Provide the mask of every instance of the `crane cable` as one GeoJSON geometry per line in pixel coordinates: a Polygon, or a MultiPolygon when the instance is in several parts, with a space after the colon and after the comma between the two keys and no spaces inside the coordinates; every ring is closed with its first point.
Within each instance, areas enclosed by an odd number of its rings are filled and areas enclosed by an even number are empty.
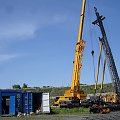
{"type": "Polygon", "coordinates": [[[91,47],[92,51],[91,52],[93,59],[93,65],[94,79],[95,83],[96,82],[95,69],[94,55],[94,51],[93,40],[92,41],[93,37],[91,25],[92,24],[91,15],[91,11],[90,13],[91,9],[90,11],[90,5],[89,0],[88,1],[88,12],[89,24],[90,38],[91,43],[91,47]]]}

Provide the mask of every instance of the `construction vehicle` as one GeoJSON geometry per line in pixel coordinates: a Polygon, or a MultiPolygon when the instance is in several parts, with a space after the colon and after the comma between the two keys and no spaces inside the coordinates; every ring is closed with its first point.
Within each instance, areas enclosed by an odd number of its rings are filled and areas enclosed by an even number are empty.
{"type": "Polygon", "coordinates": [[[120,110],[120,82],[117,70],[115,64],[113,56],[109,45],[108,42],[105,30],[103,24],[103,22],[102,21],[106,18],[104,17],[99,15],[98,11],[97,13],[97,8],[93,8],[95,9],[95,13],[97,17],[97,20],[93,22],[94,25],[98,25],[100,28],[102,34],[102,38],[98,38],[100,39],[100,53],[98,63],[98,68],[96,78],[95,91],[96,93],[98,81],[99,68],[100,64],[100,60],[102,49],[103,46],[104,54],[105,54],[104,65],[102,78],[101,91],[103,87],[104,78],[105,66],[106,62],[107,62],[110,75],[111,79],[112,82],[114,87],[115,93],[111,95],[107,95],[106,97],[106,101],[102,104],[101,103],[101,96],[99,96],[99,99],[91,104],[90,111],[91,112],[97,112],[95,111],[102,113],[109,113],[111,111],[116,110],[120,110]]]}
{"type": "Polygon", "coordinates": [[[75,108],[80,107],[80,101],[78,100],[61,100],[59,103],[59,107],[62,108],[75,108]]]}
{"type": "Polygon", "coordinates": [[[82,0],[82,9],[80,19],[80,23],[78,35],[78,40],[76,45],[75,56],[73,63],[74,65],[72,77],[72,84],[70,90],[66,90],[64,94],[64,96],[57,96],[54,103],[55,105],[59,105],[59,103],[61,100],[65,101],[65,100],[69,101],[67,100],[76,100],[85,99],[87,95],[88,94],[84,94],[80,93],[80,75],[82,64],[83,51],[85,46],[85,42],[82,39],[82,33],[83,29],[84,17],[85,8],[86,0],[82,0]]]}
{"type": "Polygon", "coordinates": [[[106,102],[101,99],[100,100],[100,95],[97,100],[96,98],[94,101],[91,101],[90,106],[90,113],[93,113],[91,112],[96,113],[103,113],[101,114],[109,113],[111,110],[110,106],[105,103],[106,102]]]}

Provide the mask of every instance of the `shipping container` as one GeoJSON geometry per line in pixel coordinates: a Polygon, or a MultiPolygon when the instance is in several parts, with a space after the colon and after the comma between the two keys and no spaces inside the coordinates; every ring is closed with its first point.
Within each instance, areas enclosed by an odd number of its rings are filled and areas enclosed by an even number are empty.
{"type": "Polygon", "coordinates": [[[42,113],[49,113],[50,111],[49,95],[49,93],[35,92],[27,92],[23,93],[23,112],[27,114],[29,114],[30,112],[39,113],[37,112],[42,113]]]}
{"type": "Polygon", "coordinates": [[[22,112],[22,91],[10,90],[0,90],[0,115],[6,114],[13,115],[14,115],[19,112],[22,112]]]}
{"type": "Polygon", "coordinates": [[[16,90],[0,90],[0,115],[17,115],[19,111],[21,113],[30,114],[31,112],[38,113],[49,113],[50,111],[49,94],[50,93],[36,92],[24,92],[16,90]]]}

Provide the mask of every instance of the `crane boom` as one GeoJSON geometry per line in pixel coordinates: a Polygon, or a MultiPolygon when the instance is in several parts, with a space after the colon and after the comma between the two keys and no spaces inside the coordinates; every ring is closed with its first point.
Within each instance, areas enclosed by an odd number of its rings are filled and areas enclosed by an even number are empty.
{"type": "Polygon", "coordinates": [[[96,77],[95,90],[95,94],[96,92],[98,83],[98,79],[100,66],[100,62],[102,51],[102,42],[100,40],[100,52],[98,60],[98,66],[97,70],[96,77]]]}
{"type": "Polygon", "coordinates": [[[85,46],[85,42],[82,40],[82,36],[83,28],[84,18],[85,8],[86,0],[83,0],[82,3],[82,9],[80,18],[80,22],[78,34],[78,40],[76,44],[75,55],[74,62],[73,60],[74,66],[72,76],[72,83],[71,88],[70,90],[66,90],[64,96],[71,96],[76,98],[80,98],[79,99],[83,96],[85,95],[80,94],[80,73],[82,65],[81,61],[82,62],[83,51],[85,46]]]}
{"type": "Polygon", "coordinates": [[[85,10],[86,0],[83,0],[82,5],[82,9],[80,19],[80,23],[78,35],[78,44],[82,39],[82,35],[83,29],[84,17],[85,10]]]}
{"type": "Polygon", "coordinates": [[[78,40],[76,46],[75,56],[74,61],[74,65],[72,77],[72,82],[71,91],[75,91],[73,92],[77,93],[75,92],[80,93],[80,72],[82,65],[81,61],[82,61],[83,52],[85,45],[85,43],[82,39],[83,26],[84,20],[84,16],[85,8],[86,0],[83,0],[82,7],[82,9],[80,19],[80,23],[78,35],[78,40]]]}
{"type": "Polygon", "coordinates": [[[97,17],[97,20],[93,22],[94,26],[95,24],[99,26],[102,34],[101,42],[102,41],[103,48],[105,55],[108,66],[109,71],[111,78],[115,91],[116,95],[117,94],[116,98],[119,100],[120,100],[120,82],[116,66],[114,60],[111,50],[111,49],[108,42],[105,30],[103,24],[102,20],[103,21],[105,18],[105,17],[99,15],[99,13],[98,13],[96,8],[93,9],[95,9],[95,13],[97,17]]]}
{"type": "Polygon", "coordinates": [[[100,90],[101,88],[101,93],[102,93],[104,81],[105,70],[106,64],[106,58],[104,58],[104,63],[102,75],[102,80],[101,87],[100,90]]]}

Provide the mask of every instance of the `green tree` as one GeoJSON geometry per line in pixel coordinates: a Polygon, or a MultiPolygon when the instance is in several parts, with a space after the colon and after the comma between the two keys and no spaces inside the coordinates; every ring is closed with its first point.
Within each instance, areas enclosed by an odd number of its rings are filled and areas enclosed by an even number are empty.
{"type": "Polygon", "coordinates": [[[28,86],[28,85],[24,83],[22,87],[23,88],[27,88],[28,86]]]}
{"type": "Polygon", "coordinates": [[[11,87],[14,89],[21,89],[20,85],[19,84],[15,84],[11,87]]]}

